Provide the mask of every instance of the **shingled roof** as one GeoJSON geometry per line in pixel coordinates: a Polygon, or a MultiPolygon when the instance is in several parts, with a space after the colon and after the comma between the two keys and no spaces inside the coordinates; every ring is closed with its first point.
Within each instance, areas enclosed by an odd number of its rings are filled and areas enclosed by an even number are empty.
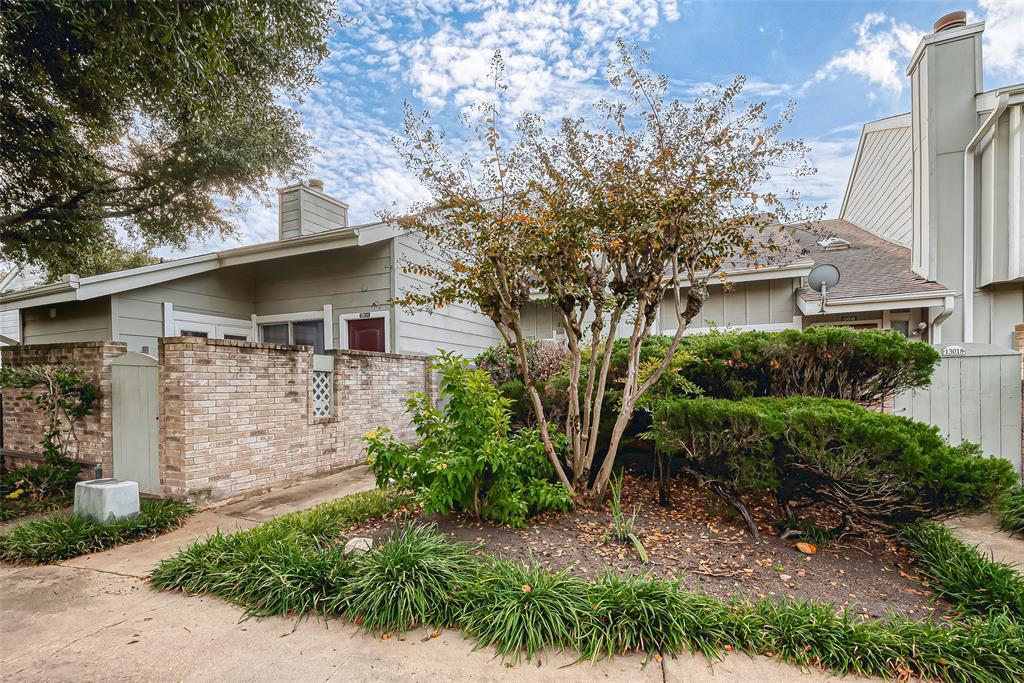
{"type": "MultiPolygon", "coordinates": [[[[828,301],[837,302],[841,300],[879,296],[913,294],[918,293],[926,294],[948,290],[942,284],[927,280],[911,270],[911,249],[883,239],[847,220],[837,219],[820,221],[821,230],[850,243],[848,248],[828,249],[817,243],[822,237],[799,229],[796,238],[816,264],[831,263],[839,269],[841,276],[839,284],[828,292],[828,301]]],[[[820,294],[805,285],[798,290],[799,296],[805,301],[820,301],[820,294]]]]}

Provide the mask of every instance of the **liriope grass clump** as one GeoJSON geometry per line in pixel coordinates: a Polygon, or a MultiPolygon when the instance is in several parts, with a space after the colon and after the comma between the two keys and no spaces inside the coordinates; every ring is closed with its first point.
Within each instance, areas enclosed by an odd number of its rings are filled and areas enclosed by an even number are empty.
{"type": "Polygon", "coordinates": [[[1024,488],[1018,485],[1002,496],[997,508],[997,513],[1000,519],[1000,528],[1004,531],[1014,534],[1024,534],[1024,488]]]}
{"type": "Polygon", "coordinates": [[[826,603],[790,600],[726,601],[686,590],[679,582],[646,576],[625,577],[609,574],[593,582],[528,563],[494,558],[477,559],[474,547],[451,540],[431,526],[403,526],[366,554],[346,558],[340,551],[341,538],[324,536],[334,525],[318,514],[292,516],[231,536],[218,535],[194,545],[159,566],[153,577],[155,586],[221,595],[245,607],[250,615],[327,615],[348,618],[372,632],[399,632],[418,627],[460,627],[476,640],[478,647],[493,647],[503,659],[534,658],[544,648],[579,651],[581,659],[598,659],[631,652],[669,656],[688,651],[716,660],[727,650],[772,656],[800,666],[820,666],[835,673],[950,681],[1024,681],[1024,620],[1006,607],[937,624],[894,615],[878,620],[866,619],[826,603]]]}
{"type": "Polygon", "coordinates": [[[355,572],[353,560],[343,556],[336,544],[339,534],[349,526],[388,514],[408,503],[407,497],[391,489],[377,489],[351,495],[305,510],[282,516],[254,528],[227,535],[219,531],[160,562],[151,574],[150,581],[158,589],[213,594],[245,607],[247,616],[263,617],[283,614],[316,615],[340,614],[345,612],[348,582],[355,572]]]}
{"type": "Polygon", "coordinates": [[[970,546],[955,537],[947,527],[938,523],[927,523],[904,528],[898,536],[918,562],[918,570],[929,578],[932,587],[936,592],[960,607],[985,613],[1006,610],[1019,619],[1024,618],[1024,575],[1007,565],[986,557],[975,547],[970,546]]]}
{"type": "Polygon", "coordinates": [[[476,580],[461,593],[464,607],[460,622],[464,629],[477,639],[479,647],[494,646],[501,656],[517,661],[524,653],[528,660],[545,647],[582,649],[580,638],[589,610],[588,584],[583,580],[569,576],[567,570],[555,573],[533,564],[492,559],[482,567],[476,580]]]}
{"type": "Polygon", "coordinates": [[[108,549],[118,545],[157,535],[179,527],[192,512],[190,507],[181,502],[166,500],[142,500],[140,506],[140,513],[135,517],[100,524],[90,519],[72,514],[56,513],[43,518],[25,522],[0,535],[0,561],[46,564],[108,549]]]}
{"type": "Polygon", "coordinates": [[[661,652],[673,653],[685,650],[702,653],[710,657],[718,653],[726,640],[727,610],[720,600],[688,591],[677,581],[663,580],[640,576],[624,576],[608,573],[589,586],[587,604],[588,611],[582,627],[581,641],[583,658],[595,660],[623,653],[638,652],[650,655],[661,652]]]}
{"type": "Polygon", "coordinates": [[[348,615],[358,621],[364,629],[374,632],[387,631],[403,632],[418,626],[447,626],[456,624],[460,609],[457,592],[474,580],[478,564],[471,554],[472,546],[453,541],[438,533],[433,526],[408,525],[396,530],[387,541],[357,558],[355,577],[348,583],[345,602],[348,615]]]}

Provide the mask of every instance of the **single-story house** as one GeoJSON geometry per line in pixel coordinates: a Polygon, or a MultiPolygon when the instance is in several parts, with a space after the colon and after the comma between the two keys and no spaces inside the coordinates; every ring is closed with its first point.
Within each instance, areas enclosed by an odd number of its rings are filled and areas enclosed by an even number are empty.
{"type": "Polygon", "coordinates": [[[497,342],[499,336],[488,318],[466,306],[452,305],[440,311],[424,312],[391,307],[388,300],[415,285],[416,277],[405,273],[399,263],[424,259],[418,237],[384,222],[350,227],[347,223],[347,205],[323,192],[323,185],[316,180],[283,188],[279,192],[279,239],[87,278],[68,274],[61,281],[0,295],[0,308],[5,311],[20,310],[20,338],[23,344],[88,341],[125,341],[129,350],[155,354],[159,337],[187,336],[313,346],[318,353],[331,348],[429,355],[441,347],[472,355],[497,342]]]}

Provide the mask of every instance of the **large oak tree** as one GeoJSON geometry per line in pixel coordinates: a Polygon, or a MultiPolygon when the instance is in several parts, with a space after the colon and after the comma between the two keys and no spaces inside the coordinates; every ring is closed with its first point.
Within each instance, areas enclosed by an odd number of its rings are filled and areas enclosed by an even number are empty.
{"type": "Polygon", "coordinates": [[[316,82],[315,69],[328,54],[327,40],[338,17],[331,0],[6,0],[0,18],[0,258],[18,263],[36,263],[52,278],[66,272],[91,273],[143,262],[145,251],[162,244],[182,248],[191,239],[231,233],[233,226],[223,213],[241,200],[261,196],[274,176],[292,177],[313,152],[298,116],[286,103],[300,99],[316,82]]]}

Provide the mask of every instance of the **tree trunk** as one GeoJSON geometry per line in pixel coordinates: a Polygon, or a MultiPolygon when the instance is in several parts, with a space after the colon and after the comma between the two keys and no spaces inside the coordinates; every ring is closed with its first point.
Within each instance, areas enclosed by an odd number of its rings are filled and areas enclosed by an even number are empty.
{"type": "Polygon", "coordinates": [[[761,540],[757,526],[748,510],[736,491],[724,485],[720,482],[712,481],[707,486],[718,496],[739,512],[748,527],[748,530],[755,540],[761,540]]]}
{"type": "Polygon", "coordinates": [[[670,468],[671,460],[671,456],[662,452],[659,448],[655,447],[652,453],[652,467],[655,478],[658,484],[658,505],[665,507],[672,507],[671,494],[671,473],[670,468]]]}

